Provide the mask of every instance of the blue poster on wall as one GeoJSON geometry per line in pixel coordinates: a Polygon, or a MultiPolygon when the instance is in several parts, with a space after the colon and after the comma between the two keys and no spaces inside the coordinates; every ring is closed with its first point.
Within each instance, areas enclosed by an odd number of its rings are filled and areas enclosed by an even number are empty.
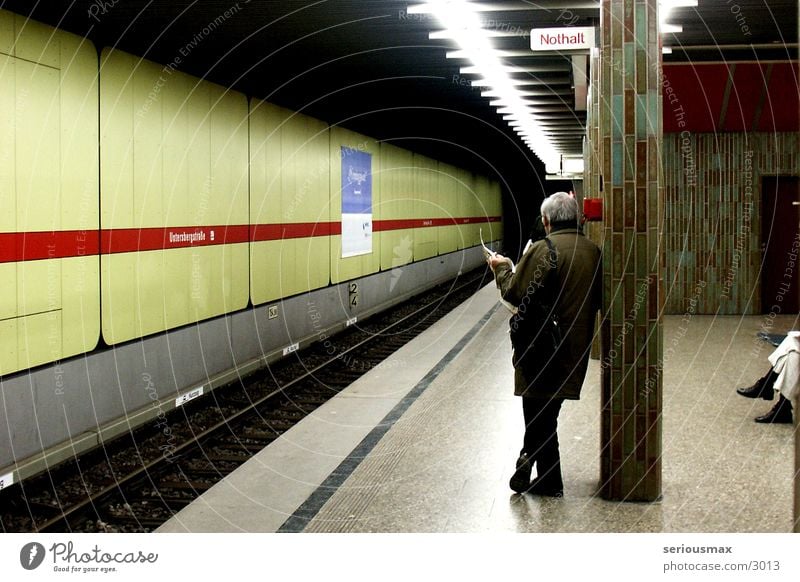
{"type": "Polygon", "coordinates": [[[371,154],[355,149],[342,146],[341,150],[342,214],[341,232],[342,246],[342,257],[347,257],[372,253],[372,187],[371,154]]]}

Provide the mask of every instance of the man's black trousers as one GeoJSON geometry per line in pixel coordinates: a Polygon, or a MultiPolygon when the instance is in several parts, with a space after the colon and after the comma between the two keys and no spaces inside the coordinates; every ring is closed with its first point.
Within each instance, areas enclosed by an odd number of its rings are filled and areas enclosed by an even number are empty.
{"type": "Polygon", "coordinates": [[[536,398],[522,397],[524,418],[526,427],[523,452],[527,454],[528,458],[536,462],[536,467],[541,486],[554,489],[562,489],[563,485],[561,472],[559,446],[557,434],[557,420],[564,399],[548,398],[536,398]]]}

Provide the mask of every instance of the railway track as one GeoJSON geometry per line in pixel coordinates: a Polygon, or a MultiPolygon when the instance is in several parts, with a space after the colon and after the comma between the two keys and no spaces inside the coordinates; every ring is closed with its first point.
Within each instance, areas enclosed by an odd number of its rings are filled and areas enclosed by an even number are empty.
{"type": "Polygon", "coordinates": [[[5,532],[151,532],[306,416],[436,322],[487,282],[487,271],[482,267],[377,315],[333,337],[295,353],[240,381],[220,388],[127,435],[0,493],[0,518],[5,532]]]}

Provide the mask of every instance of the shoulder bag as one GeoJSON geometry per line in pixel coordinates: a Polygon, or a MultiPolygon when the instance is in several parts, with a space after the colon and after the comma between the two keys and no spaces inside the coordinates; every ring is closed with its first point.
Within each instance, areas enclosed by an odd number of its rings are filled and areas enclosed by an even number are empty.
{"type": "Polygon", "coordinates": [[[555,298],[557,293],[556,282],[557,252],[550,239],[544,238],[548,248],[548,271],[540,287],[535,289],[531,283],[516,312],[509,320],[510,334],[513,350],[512,361],[515,367],[520,367],[532,375],[538,374],[554,357],[563,340],[555,303],[555,298]]]}

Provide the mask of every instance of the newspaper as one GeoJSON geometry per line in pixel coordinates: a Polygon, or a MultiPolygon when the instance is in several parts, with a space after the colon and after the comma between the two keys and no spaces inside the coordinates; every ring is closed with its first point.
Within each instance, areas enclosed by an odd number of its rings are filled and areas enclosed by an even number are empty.
{"type": "MultiPolygon", "coordinates": [[[[487,260],[498,255],[493,251],[486,246],[482,236],[482,229],[480,229],[479,234],[484,254],[487,260]]],[[[517,314],[517,307],[500,297],[500,302],[513,314],[517,314]]],[[[512,273],[514,273],[516,267],[511,259],[506,259],[511,263],[512,269],[512,273]]]]}
{"type": "Polygon", "coordinates": [[[487,260],[492,257],[497,255],[497,253],[491,250],[486,246],[482,237],[482,227],[479,231],[480,239],[483,250],[484,255],[487,260]]]}
{"type": "MultiPolygon", "coordinates": [[[[479,234],[481,243],[483,250],[484,255],[487,260],[498,255],[499,254],[493,251],[486,246],[482,236],[482,229],[479,229],[479,234]]],[[[512,273],[515,273],[516,266],[510,258],[504,257],[511,265],[512,273]]],[[[526,245],[526,252],[528,247],[526,245]]]]}

